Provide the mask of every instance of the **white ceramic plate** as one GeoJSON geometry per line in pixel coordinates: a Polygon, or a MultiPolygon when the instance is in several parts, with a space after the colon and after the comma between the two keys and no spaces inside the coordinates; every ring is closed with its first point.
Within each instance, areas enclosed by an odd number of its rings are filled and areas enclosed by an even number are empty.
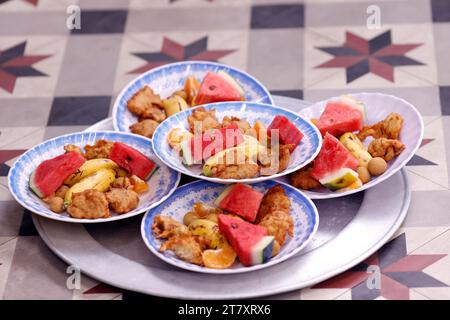
{"type": "Polygon", "coordinates": [[[179,183],[181,175],[163,164],[153,153],[150,140],[133,134],[108,131],[98,131],[94,132],[82,132],[69,134],[57,137],[46,141],[32,148],[19,157],[10,170],[8,177],[8,182],[10,191],[16,200],[24,207],[33,212],[47,218],[66,222],[79,223],[98,223],[114,221],[131,217],[146,211],[162,202],[174,192],[179,183]],[[127,144],[138,150],[152,160],[157,163],[159,167],[147,182],[149,186],[149,190],[141,195],[138,207],[130,212],[120,215],[113,213],[111,217],[98,219],[78,219],[70,217],[66,212],[59,214],[51,211],[46,204],[31,191],[29,187],[29,179],[30,175],[39,164],[43,161],[64,153],[64,145],[69,144],[73,144],[83,148],[86,144],[93,144],[99,139],[104,139],[116,142],[122,142],[127,144]]]}
{"type": "MultiPolygon", "coordinates": [[[[323,199],[341,197],[368,189],[384,181],[404,167],[413,156],[419,147],[422,141],[424,128],[422,116],[412,104],[400,98],[394,96],[377,93],[360,93],[351,95],[364,102],[367,118],[364,124],[373,124],[386,118],[390,112],[394,112],[398,113],[404,118],[404,122],[399,139],[405,144],[406,148],[399,156],[389,162],[386,172],[380,176],[371,178],[371,181],[365,184],[360,188],[343,192],[332,191],[326,188],[316,191],[304,191],[306,195],[313,199],[323,199]]],[[[317,103],[300,111],[299,114],[307,119],[315,118],[319,118],[325,107],[327,101],[339,98],[335,97],[317,103]]],[[[370,143],[371,139],[369,138],[363,143],[367,146],[370,143]]]]}
{"type": "MultiPolygon", "coordinates": [[[[145,243],[150,250],[157,256],[168,263],[187,270],[206,273],[221,274],[241,273],[258,270],[277,264],[285,260],[299,252],[313,237],[318,227],[319,219],[317,209],[313,202],[301,192],[295,188],[286,184],[282,184],[291,202],[291,214],[294,219],[294,235],[292,238],[288,236],[286,242],[281,246],[279,254],[272,258],[266,263],[253,266],[247,267],[236,261],[230,268],[224,269],[213,269],[200,266],[186,262],[176,257],[170,250],[162,253],[158,250],[163,242],[154,237],[151,227],[155,216],[160,215],[169,216],[182,223],[185,214],[192,209],[194,202],[202,202],[211,204],[227,186],[204,181],[196,181],[180,187],[162,204],[148,211],[142,220],[141,229],[141,233],[145,243]]],[[[260,192],[265,192],[279,182],[273,181],[264,181],[251,186],[260,192]]]]}

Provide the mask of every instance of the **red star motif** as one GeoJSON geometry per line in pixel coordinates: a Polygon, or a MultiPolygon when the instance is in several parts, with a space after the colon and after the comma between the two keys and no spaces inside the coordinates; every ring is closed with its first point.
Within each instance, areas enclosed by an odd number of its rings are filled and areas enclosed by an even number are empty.
{"type": "Polygon", "coordinates": [[[168,38],[164,37],[161,51],[157,52],[131,53],[134,55],[146,61],[146,64],[129,72],[129,74],[142,73],[151,69],[165,64],[179,61],[196,60],[217,61],[221,58],[235,51],[236,50],[211,50],[207,49],[208,38],[204,37],[184,46],[168,38]]]}
{"type": "MultiPolygon", "coordinates": [[[[39,0],[23,0],[26,2],[34,6],[37,6],[39,0]]],[[[6,3],[7,2],[11,0],[0,0],[0,4],[6,3]]]]}

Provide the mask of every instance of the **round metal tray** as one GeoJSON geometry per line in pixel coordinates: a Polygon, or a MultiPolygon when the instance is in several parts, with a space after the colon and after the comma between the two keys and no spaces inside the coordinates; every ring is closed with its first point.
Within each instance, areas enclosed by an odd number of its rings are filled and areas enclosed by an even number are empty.
{"type": "MultiPolygon", "coordinates": [[[[41,237],[53,252],[69,264],[78,266],[83,273],[105,283],[125,289],[157,296],[190,299],[235,299],[259,297],[281,293],[310,286],[325,280],[350,268],[367,258],[387,242],[399,227],[406,216],[411,194],[406,173],[404,169],[384,182],[368,190],[345,197],[325,200],[314,200],[319,210],[320,224],[316,235],[307,247],[297,255],[282,263],[259,271],[234,275],[209,275],[182,270],[167,264],[156,257],[145,246],[140,235],[140,223],[142,216],[110,223],[90,225],[72,224],[50,220],[34,215],[33,220],[41,237]]],[[[292,98],[274,97],[277,105],[296,110],[308,105],[306,102],[292,98]]],[[[93,125],[89,130],[112,129],[112,123],[110,118],[93,125]]]]}

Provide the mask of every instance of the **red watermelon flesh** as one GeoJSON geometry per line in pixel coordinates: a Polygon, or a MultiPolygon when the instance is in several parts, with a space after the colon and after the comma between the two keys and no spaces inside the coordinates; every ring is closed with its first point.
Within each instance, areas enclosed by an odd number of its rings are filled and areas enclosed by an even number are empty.
{"type": "Polygon", "coordinates": [[[334,136],[339,136],[347,132],[352,132],[357,131],[362,129],[363,123],[363,116],[360,110],[353,107],[347,103],[340,101],[331,101],[327,103],[324,111],[321,115],[318,121],[317,125],[323,137],[327,132],[334,136]]]}
{"type": "Polygon", "coordinates": [[[266,262],[271,257],[273,248],[274,240],[273,236],[267,236],[267,231],[265,228],[225,214],[220,214],[218,217],[219,230],[225,237],[236,252],[241,263],[246,266],[254,265],[266,262]]]}
{"type": "Polygon", "coordinates": [[[128,171],[130,174],[135,175],[144,180],[146,180],[154,173],[157,168],[157,164],[150,160],[143,154],[137,150],[123,143],[115,142],[109,156],[109,158],[115,162],[121,167],[128,171]]]}
{"type": "Polygon", "coordinates": [[[238,183],[230,186],[225,189],[219,196],[216,200],[215,203],[218,207],[226,211],[236,214],[240,216],[248,221],[254,222],[255,220],[264,194],[260,192],[245,184],[238,183]]]}
{"type": "Polygon", "coordinates": [[[63,183],[69,176],[77,171],[85,161],[85,159],[79,152],[71,151],[51,159],[43,161],[31,174],[29,184],[31,189],[41,198],[47,197],[53,194],[63,183]]]}
{"type": "Polygon", "coordinates": [[[318,155],[314,161],[314,165],[311,171],[311,176],[317,180],[319,180],[328,175],[340,169],[345,168],[349,168],[355,171],[359,164],[358,158],[357,160],[340,141],[330,134],[326,132],[321,149],[318,155]]]}
{"type": "Polygon", "coordinates": [[[201,163],[204,160],[225,149],[233,147],[243,142],[244,138],[237,124],[233,123],[227,127],[219,129],[209,130],[202,134],[197,134],[183,145],[183,154],[184,162],[189,165],[201,163]]]}
{"type": "Polygon", "coordinates": [[[242,99],[241,93],[229,82],[222,76],[216,73],[212,72],[208,72],[206,76],[204,77],[197,95],[195,99],[195,104],[197,105],[217,102],[234,101],[241,101],[242,99]]]}
{"type": "Polygon", "coordinates": [[[271,130],[279,129],[279,138],[282,144],[291,144],[295,146],[299,144],[303,137],[302,133],[286,116],[278,115],[274,117],[272,122],[269,126],[267,130],[270,137],[271,135],[271,130]]]}

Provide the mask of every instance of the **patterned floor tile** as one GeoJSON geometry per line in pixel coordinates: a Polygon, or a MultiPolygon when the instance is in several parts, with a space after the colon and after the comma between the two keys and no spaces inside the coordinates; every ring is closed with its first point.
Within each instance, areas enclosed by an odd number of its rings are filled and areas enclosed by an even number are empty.
{"type": "Polygon", "coordinates": [[[444,149],[446,154],[447,164],[448,180],[450,185],[450,138],[450,117],[448,116],[443,116],[442,119],[442,125],[444,133],[445,139],[445,144],[444,149]]]}
{"type": "Polygon", "coordinates": [[[69,37],[60,76],[58,82],[55,93],[56,96],[89,96],[110,95],[113,87],[116,68],[121,42],[122,35],[89,35],[85,36],[75,35],[69,37]]]}
{"type": "Polygon", "coordinates": [[[159,8],[173,9],[174,8],[183,8],[187,7],[192,8],[206,8],[211,8],[236,6],[241,7],[249,4],[252,0],[154,0],[150,1],[146,0],[130,0],[130,8],[133,9],[159,8]]]}
{"type": "Polygon", "coordinates": [[[3,299],[6,285],[11,268],[12,260],[14,255],[17,239],[17,238],[9,241],[0,245],[0,299],[3,299]]]}
{"type": "Polygon", "coordinates": [[[403,25],[385,26],[380,30],[372,30],[365,27],[355,27],[333,28],[329,27],[317,28],[308,28],[305,32],[305,65],[304,72],[305,82],[304,89],[378,88],[409,87],[423,87],[436,85],[436,67],[435,63],[433,38],[430,25],[426,24],[415,24],[413,25],[403,25]],[[417,28],[417,32],[411,33],[412,28],[417,28]]]}
{"type": "Polygon", "coordinates": [[[446,0],[430,0],[431,2],[432,14],[432,18],[434,22],[450,22],[450,2],[446,0]]]}
{"type": "Polygon", "coordinates": [[[0,246],[9,241],[15,238],[16,237],[8,237],[0,236],[0,246]]]}
{"type": "Polygon", "coordinates": [[[301,90],[272,90],[270,91],[272,95],[277,95],[281,96],[294,98],[299,99],[303,99],[303,91],[301,90]]]}
{"type": "Polygon", "coordinates": [[[306,288],[301,290],[301,295],[300,293],[301,300],[331,300],[336,298],[345,294],[345,292],[350,291],[346,288],[343,289],[339,288],[328,288],[320,289],[310,288],[306,288]]]}
{"type": "Polygon", "coordinates": [[[57,80],[66,43],[65,37],[61,36],[28,36],[26,37],[0,37],[1,62],[0,73],[0,98],[23,97],[46,97],[53,96],[55,87],[57,80]]]}
{"type": "Polygon", "coordinates": [[[440,96],[441,108],[442,115],[449,116],[450,114],[450,86],[440,86],[439,89],[440,96]]]}
{"type": "Polygon", "coordinates": [[[0,11],[4,11],[8,12],[15,11],[29,11],[33,12],[48,11],[58,11],[65,10],[69,5],[76,4],[78,0],[57,0],[59,1],[51,0],[2,0],[0,4],[0,11]]]}
{"type": "Polygon", "coordinates": [[[304,26],[304,5],[300,4],[275,4],[271,5],[254,5],[251,9],[251,29],[263,29],[286,28],[298,28],[304,26]]]}
{"type": "Polygon", "coordinates": [[[71,133],[83,131],[88,127],[88,125],[78,126],[69,125],[71,126],[50,126],[46,127],[44,136],[43,140],[45,140],[53,138],[62,135],[70,133],[71,133]]]}
{"type": "Polygon", "coordinates": [[[130,0],[110,0],[106,1],[102,0],[78,0],[78,4],[77,5],[84,10],[86,9],[89,10],[97,9],[95,10],[103,9],[103,10],[107,9],[111,10],[112,9],[127,9],[129,6],[130,0]]]}
{"type": "Polygon", "coordinates": [[[248,72],[257,78],[270,90],[301,90],[303,85],[302,69],[303,65],[302,45],[303,41],[303,29],[276,29],[274,30],[251,30],[249,37],[249,47],[248,72]],[[275,54],[272,50],[266,50],[269,43],[276,48],[284,48],[280,50],[275,54]]]}
{"type": "Polygon", "coordinates": [[[7,12],[0,10],[0,35],[44,35],[49,34],[54,35],[58,34],[65,35],[69,33],[69,29],[67,28],[66,21],[68,16],[64,9],[57,11],[47,11],[43,12],[29,11],[25,11],[7,12]],[[26,23],[17,23],[17,21],[26,21],[26,23]]]}
{"type": "Polygon", "coordinates": [[[449,229],[446,227],[439,227],[427,228],[421,227],[417,228],[411,227],[402,227],[398,229],[392,238],[393,239],[397,237],[402,234],[405,234],[406,238],[406,250],[407,254],[410,254],[422,246],[433,240],[447,231],[449,229]]]}
{"type": "Polygon", "coordinates": [[[80,285],[80,288],[73,290],[72,300],[112,300],[116,298],[121,296],[122,290],[99,282],[86,276],[82,274],[80,285]]]}
{"type": "Polygon", "coordinates": [[[438,81],[439,85],[444,86],[450,86],[450,66],[448,63],[448,58],[450,55],[450,41],[448,41],[448,35],[450,31],[450,23],[445,23],[433,24],[434,39],[435,49],[436,63],[438,67],[438,81]]]}
{"type": "Polygon", "coordinates": [[[121,91],[126,84],[138,75],[136,72],[140,72],[158,65],[183,60],[183,58],[218,61],[245,70],[247,66],[247,53],[248,31],[211,31],[207,32],[193,31],[188,32],[156,33],[137,33],[127,34],[124,38],[122,44],[119,61],[117,66],[116,81],[114,87],[114,92],[117,93],[121,91]]]}
{"type": "Polygon", "coordinates": [[[300,290],[295,290],[297,291],[293,291],[282,294],[265,297],[264,296],[263,300],[300,300],[301,292],[300,290]]]}
{"type": "Polygon", "coordinates": [[[432,191],[413,191],[412,194],[410,207],[408,211],[408,214],[403,224],[406,227],[450,227],[450,217],[448,213],[448,208],[450,208],[450,190],[440,191],[434,190],[432,191]]]}
{"type": "Polygon", "coordinates": [[[72,293],[65,285],[69,275],[65,273],[67,266],[50,251],[39,237],[18,237],[11,267],[15,272],[10,273],[4,291],[4,299],[72,299],[72,293]]]}
{"type": "MultiPolygon", "coordinates": [[[[344,1],[328,1],[324,2],[316,1],[311,1],[307,6],[305,17],[305,23],[307,27],[330,26],[366,25],[369,15],[367,12],[369,6],[376,3],[367,1],[354,2],[344,1]]],[[[393,1],[377,2],[376,4],[380,10],[380,19],[382,24],[417,23],[425,23],[431,21],[431,10],[428,2],[421,0],[408,0],[408,5],[403,1],[393,1]]]]}
{"type": "Polygon", "coordinates": [[[196,30],[200,31],[219,30],[225,29],[230,30],[242,29],[245,30],[248,28],[249,20],[249,7],[240,7],[237,9],[234,7],[221,7],[220,10],[214,7],[208,6],[196,8],[188,8],[180,7],[168,9],[164,8],[129,10],[128,20],[126,28],[126,33],[141,32],[165,32],[185,30],[186,31],[196,30]]]}
{"type": "Polygon", "coordinates": [[[36,97],[33,98],[3,99],[1,103],[2,113],[2,117],[0,117],[0,127],[7,127],[12,126],[16,127],[33,126],[45,126],[47,122],[52,100],[50,97],[36,97]]]}
{"type": "Polygon", "coordinates": [[[77,126],[86,125],[90,125],[102,120],[108,116],[111,100],[111,96],[85,96],[81,97],[55,97],[52,106],[48,120],[48,126],[57,126],[72,125],[77,126]]]}
{"type": "Polygon", "coordinates": [[[28,149],[41,142],[44,136],[45,131],[45,127],[39,127],[0,127],[0,148],[8,150],[15,149],[13,150],[22,149],[28,149]]]}
{"type": "Polygon", "coordinates": [[[26,237],[37,236],[39,235],[36,229],[32,220],[32,213],[26,209],[22,209],[21,211],[23,212],[20,226],[18,235],[21,237],[26,237]]]}
{"type": "Polygon", "coordinates": [[[409,179],[410,189],[413,191],[428,191],[432,190],[443,191],[447,191],[448,189],[447,188],[432,181],[427,178],[413,172],[408,169],[407,170],[408,177],[409,179]]]}
{"type": "Polygon", "coordinates": [[[0,236],[4,237],[5,236],[15,236],[19,235],[22,220],[23,212],[23,208],[15,201],[0,201],[0,236]]]}
{"type": "Polygon", "coordinates": [[[84,10],[84,8],[81,12],[81,29],[74,28],[70,33],[80,35],[101,34],[115,34],[124,32],[127,19],[128,11],[126,10],[84,10]]]}

